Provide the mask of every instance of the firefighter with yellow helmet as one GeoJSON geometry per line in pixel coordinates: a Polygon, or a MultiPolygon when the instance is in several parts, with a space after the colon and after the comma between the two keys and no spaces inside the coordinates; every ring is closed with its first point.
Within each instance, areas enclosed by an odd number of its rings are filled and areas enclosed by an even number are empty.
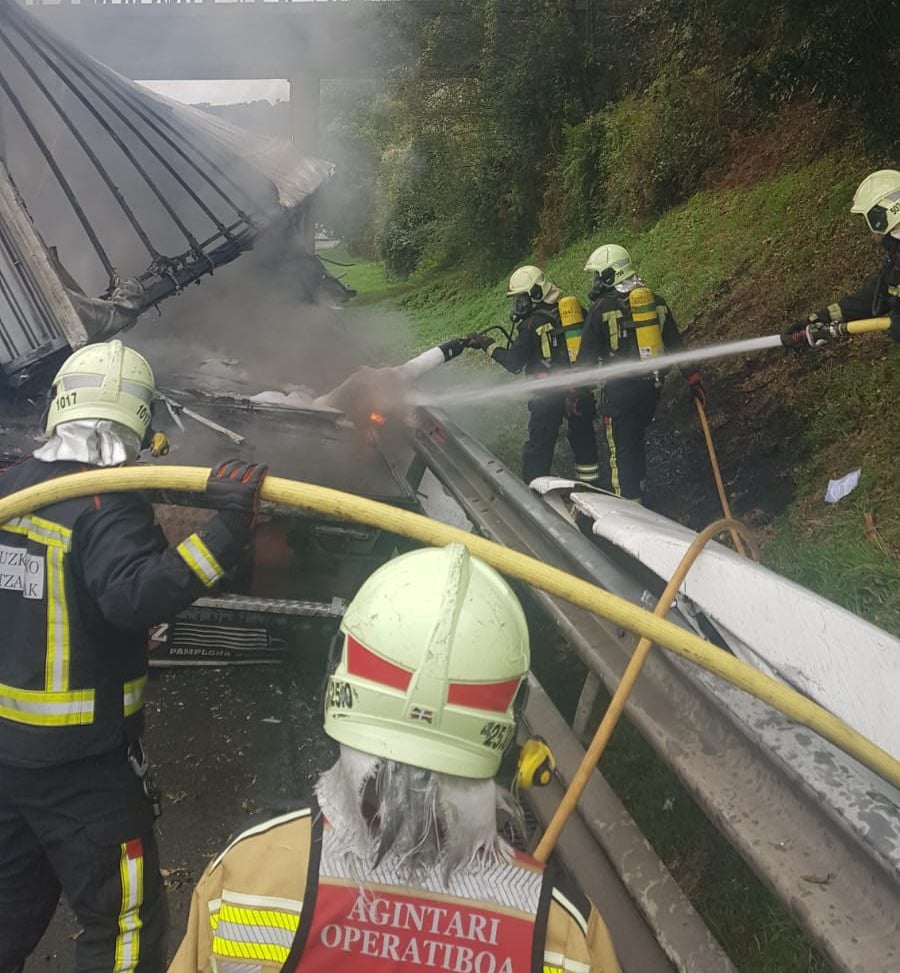
{"type": "MultiPolygon", "coordinates": [[[[154,806],[141,739],[148,627],[176,614],[211,588],[241,556],[250,533],[265,467],[233,461],[220,466],[209,479],[208,498],[221,512],[201,530],[170,549],[155,524],[150,502],[135,493],[102,494],[58,502],[0,524],[0,830],[0,972],[18,971],[40,940],[63,891],[83,930],[75,942],[75,970],[134,970],[140,973],[161,973],[166,964],[166,904],[153,828],[154,806]]],[[[152,369],[141,355],[116,340],[79,349],[61,366],[53,382],[45,428],[47,442],[22,462],[0,473],[0,497],[79,471],[134,462],[149,432],[155,384],[152,369]]]]}
{"type": "MultiPolygon", "coordinates": [[[[617,244],[607,244],[594,249],[583,268],[594,276],[589,296],[590,306],[586,316],[577,365],[583,367],[629,359],[660,359],[660,369],[650,374],[612,379],[602,385],[599,406],[601,421],[600,441],[606,445],[609,476],[604,485],[617,495],[637,501],[642,500],[646,475],[645,436],[658,404],[664,371],[663,357],[666,352],[681,349],[683,344],[675,319],[664,298],[651,290],[638,275],[628,252],[617,244]]],[[[692,394],[705,406],[706,396],[699,373],[692,371],[687,378],[692,394]]]]}
{"type": "Polygon", "coordinates": [[[604,920],[578,890],[556,885],[540,863],[510,847],[498,832],[498,815],[516,814],[515,800],[494,781],[504,752],[513,740],[530,661],[527,622],[516,596],[501,576],[457,545],[403,554],[374,572],[349,605],[341,626],[342,651],[324,691],[324,730],[340,747],[338,761],[316,781],[317,807],[286,814],[247,830],[207,867],[193,894],[187,932],[169,973],[202,973],[229,968],[236,960],[260,972],[328,973],[337,968],[369,973],[439,969],[527,973],[535,968],[620,973],[604,920]]]}
{"type": "Polygon", "coordinates": [[[808,317],[789,326],[782,334],[782,340],[785,345],[798,348],[817,343],[814,326],[821,323],[840,323],[886,315],[891,317],[890,336],[900,343],[900,171],[891,169],[877,171],[866,177],[856,190],[850,212],[863,216],[874,240],[884,250],[884,260],[881,269],[860,289],[825,307],[811,313],[808,317]]]}
{"type": "MultiPolygon", "coordinates": [[[[470,347],[480,348],[505,369],[516,374],[524,370],[527,377],[538,381],[571,366],[577,355],[583,320],[583,309],[575,297],[564,297],[539,266],[528,265],[516,269],[509,279],[507,295],[512,301],[511,319],[516,328],[516,335],[509,347],[503,347],[487,335],[470,335],[467,340],[470,347]]],[[[529,401],[529,430],[522,457],[522,476],[526,483],[550,473],[560,426],[565,417],[567,421],[567,436],[573,452],[577,478],[583,482],[596,483],[599,477],[597,448],[594,430],[595,406],[592,392],[587,390],[569,401],[564,391],[542,393],[536,383],[535,394],[529,401]]]]}

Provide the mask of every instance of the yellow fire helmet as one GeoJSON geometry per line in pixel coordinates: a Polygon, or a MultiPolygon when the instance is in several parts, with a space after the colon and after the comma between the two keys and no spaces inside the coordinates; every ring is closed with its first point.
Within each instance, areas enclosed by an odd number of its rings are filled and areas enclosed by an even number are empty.
{"type": "Polygon", "coordinates": [[[523,609],[512,590],[496,571],[470,555],[464,545],[452,544],[446,547],[417,550],[393,559],[370,576],[348,607],[342,622],[343,650],[326,687],[324,729],[330,737],[355,749],[417,767],[473,779],[491,778],[497,774],[503,754],[514,737],[520,689],[530,666],[529,637],[523,609]]]}
{"type": "Polygon", "coordinates": [[[151,367],[143,356],[116,339],[107,342],[88,345],[74,352],[63,364],[54,378],[45,431],[49,438],[59,424],[74,420],[109,420],[117,422],[131,430],[142,440],[151,422],[151,405],[155,388],[155,380],[151,367]]]}
{"type": "Polygon", "coordinates": [[[597,248],[590,254],[583,270],[598,273],[604,285],[611,287],[630,277],[634,276],[636,272],[629,254],[623,247],[613,244],[607,244],[597,248]]]}
{"type": "Polygon", "coordinates": [[[891,232],[900,222],[900,171],[889,169],[877,171],[867,176],[856,190],[851,208],[852,213],[864,215],[871,232],[884,235],[891,232]]]}

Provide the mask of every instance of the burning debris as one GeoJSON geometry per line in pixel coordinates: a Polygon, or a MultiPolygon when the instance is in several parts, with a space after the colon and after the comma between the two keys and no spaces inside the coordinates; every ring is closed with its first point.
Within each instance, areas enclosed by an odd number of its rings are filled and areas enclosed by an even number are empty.
{"type": "Polygon", "coordinates": [[[404,421],[416,402],[415,383],[417,379],[455,357],[463,349],[454,347],[454,342],[447,342],[443,345],[434,347],[398,366],[388,367],[361,367],[332,391],[314,400],[316,406],[336,409],[342,412],[358,427],[369,425],[384,425],[389,417],[404,421]]]}

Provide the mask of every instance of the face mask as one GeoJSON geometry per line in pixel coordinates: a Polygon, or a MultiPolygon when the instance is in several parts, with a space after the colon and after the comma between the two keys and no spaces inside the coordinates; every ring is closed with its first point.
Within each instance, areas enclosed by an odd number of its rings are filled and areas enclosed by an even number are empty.
{"type": "Polygon", "coordinates": [[[532,302],[531,297],[527,294],[518,294],[513,297],[512,305],[511,320],[516,321],[521,320],[528,316],[532,308],[532,302]]]}

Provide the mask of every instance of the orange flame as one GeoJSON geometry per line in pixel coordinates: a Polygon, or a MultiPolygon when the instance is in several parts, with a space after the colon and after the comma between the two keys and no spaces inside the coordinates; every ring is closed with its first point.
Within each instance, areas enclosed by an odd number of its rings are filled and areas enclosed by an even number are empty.
{"type": "Polygon", "coordinates": [[[383,413],[376,411],[372,411],[369,415],[369,419],[371,423],[381,426],[385,425],[385,417],[383,413]]]}

